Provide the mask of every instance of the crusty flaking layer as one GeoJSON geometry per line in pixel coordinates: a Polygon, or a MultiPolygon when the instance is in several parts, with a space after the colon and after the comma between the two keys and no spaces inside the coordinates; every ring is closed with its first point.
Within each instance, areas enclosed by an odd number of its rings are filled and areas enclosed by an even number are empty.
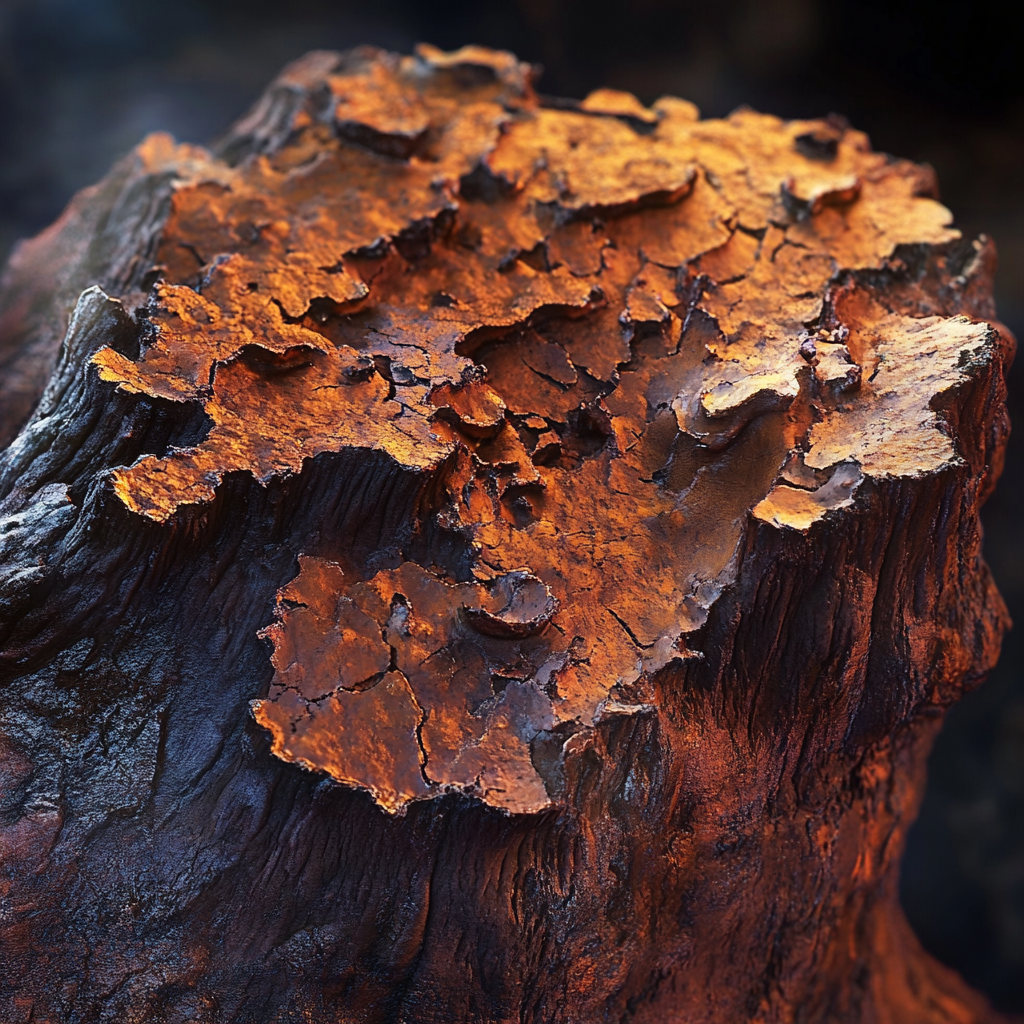
{"type": "Polygon", "coordinates": [[[607,715],[646,712],[652,675],[675,659],[700,656],[685,643],[732,575],[733,555],[752,518],[799,531],[852,505],[863,480],[936,473],[958,457],[934,400],[966,380],[998,343],[987,323],[896,314],[862,273],[890,268],[900,246],[943,246],[959,238],[922,169],[871,151],[866,137],[834,121],[789,122],[743,110],[724,120],[701,121],[691,104],[667,97],[647,109],[629,95],[602,89],[577,105],[543,106],[532,91],[527,70],[508,55],[473,49],[450,55],[425,47],[413,58],[368,51],[312,55],[278,80],[283,114],[253,113],[254,136],[241,124],[222,152],[176,185],[156,256],[160,276],[147,305],[148,340],[137,360],[106,347],[92,358],[101,378],[132,394],[201,405],[211,425],[202,441],[115,471],[114,490],[128,508],[159,523],[213,500],[226,473],[249,473],[262,483],[297,473],[319,454],[372,449],[423,480],[418,525],[452,535],[470,552],[463,566],[408,561],[363,572],[304,557],[298,577],[278,594],[278,619],[266,630],[277,671],[268,697],[253,706],[279,756],[366,790],[389,812],[455,787],[513,813],[549,808],[554,787],[533,752],[538,735],[568,737],[607,715]]]}

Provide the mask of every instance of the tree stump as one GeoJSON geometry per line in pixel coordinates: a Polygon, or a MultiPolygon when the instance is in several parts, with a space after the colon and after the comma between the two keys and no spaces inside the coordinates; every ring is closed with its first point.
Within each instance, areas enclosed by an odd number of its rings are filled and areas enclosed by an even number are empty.
{"type": "Polygon", "coordinates": [[[369,49],[309,55],[288,68],[212,153],[153,135],[10,260],[0,296],[0,751],[0,1015],[5,1022],[892,1022],[995,1022],[986,1002],[921,950],[896,903],[899,854],[922,793],[925,757],[946,708],[993,667],[1008,619],[980,553],[979,507],[998,477],[1007,430],[1003,384],[1014,341],[993,318],[991,242],[961,239],[927,169],[877,153],[840,118],[792,123],[746,110],[704,121],[689,102],[598,90],[579,103],[538,98],[528,68],[506,53],[421,47],[411,58],[369,49]]]}

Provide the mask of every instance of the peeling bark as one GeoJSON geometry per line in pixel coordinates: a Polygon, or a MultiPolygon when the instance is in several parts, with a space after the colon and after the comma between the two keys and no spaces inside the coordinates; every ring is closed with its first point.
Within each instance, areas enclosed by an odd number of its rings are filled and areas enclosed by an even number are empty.
{"type": "Polygon", "coordinates": [[[871,151],[867,138],[838,121],[790,122],[744,110],[715,122],[674,97],[648,107],[615,89],[545,106],[514,56],[471,47],[449,54],[424,45],[411,58],[370,50],[312,54],[288,68],[213,153],[153,137],[12,258],[0,294],[0,908],[0,1004],[4,1021],[705,1021],[996,1022],[984,1000],[920,950],[895,900],[900,852],[923,789],[923,762],[945,709],[992,668],[1008,618],[980,554],[979,507],[998,478],[1007,431],[1004,377],[1015,343],[993,316],[991,242],[962,240],[925,170],[871,151]]]}

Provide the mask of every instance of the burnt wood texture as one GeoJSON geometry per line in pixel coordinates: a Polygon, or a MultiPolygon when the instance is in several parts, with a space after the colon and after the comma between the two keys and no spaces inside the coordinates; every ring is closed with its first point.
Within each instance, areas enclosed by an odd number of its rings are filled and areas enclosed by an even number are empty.
{"type": "Polygon", "coordinates": [[[896,903],[899,857],[922,792],[925,757],[946,708],[992,668],[1008,618],[980,553],[979,507],[997,480],[1007,431],[1004,378],[1015,343],[994,318],[992,243],[960,237],[927,169],[878,153],[840,118],[792,123],[746,110],[704,121],[689,102],[599,90],[578,103],[538,97],[530,68],[505,52],[421,48],[411,57],[370,50],[312,53],[288,68],[212,152],[153,135],[11,258],[0,288],[0,1012],[3,1022],[600,1022],[966,1024],[996,1021],[985,1000],[921,950],[896,903]]]}

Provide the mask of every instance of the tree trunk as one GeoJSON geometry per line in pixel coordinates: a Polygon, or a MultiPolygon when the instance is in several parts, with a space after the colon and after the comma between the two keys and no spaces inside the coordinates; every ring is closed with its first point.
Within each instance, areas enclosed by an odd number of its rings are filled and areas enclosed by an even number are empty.
{"type": "Polygon", "coordinates": [[[420,48],[417,55],[314,53],[288,68],[212,154],[153,136],[10,261],[0,296],[0,779],[0,1015],[4,1021],[317,1022],[995,1022],[986,1002],[921,950],[897,906],[898,859],[922,793],[925,757],[946,709],[993,666],[1008,618],[980,554],[979,507],[998,476],[1007,429],[1003,384],[1014,341],[992,318],[992,244],[961,240],[925,169],[881,155],[839,119],[791,123],[747,111],[705,122],[688,102],[599,90],[579,103],[537,99],[528,67],[501,52],[420,48]]]}

